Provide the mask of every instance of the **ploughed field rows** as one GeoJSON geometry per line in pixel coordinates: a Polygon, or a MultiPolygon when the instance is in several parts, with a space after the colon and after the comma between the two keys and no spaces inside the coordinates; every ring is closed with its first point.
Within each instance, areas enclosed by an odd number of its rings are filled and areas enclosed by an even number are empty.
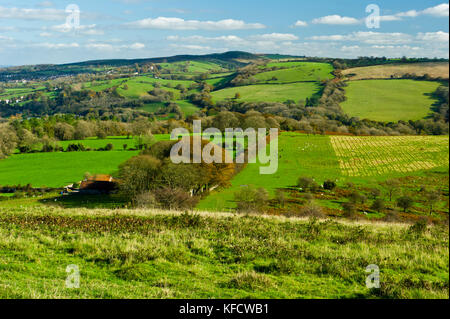
{"type": "Polygon", "coordinates": [[[365,176],[385,175],[391,173],[405,173],[436,168],[447,165],[449,160],[449,141],[447,136],[410,136],[388,137],[364,137],[342,136],[331,136],[331,143],[339,161],[341,171],[343,175],[352,177],[365,176]]]}

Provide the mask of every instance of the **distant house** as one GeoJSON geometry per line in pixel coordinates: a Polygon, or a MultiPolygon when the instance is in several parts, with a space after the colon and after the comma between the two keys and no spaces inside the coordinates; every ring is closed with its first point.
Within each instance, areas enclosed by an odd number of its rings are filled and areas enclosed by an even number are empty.
{"type": "Polygon", "coordinates": [[[116,184],[112,176],[108,175],[94,175],[81,182],[80,188],[80,193],[85,194],[107,194],[114,190],[116,186],[116,184]]]}

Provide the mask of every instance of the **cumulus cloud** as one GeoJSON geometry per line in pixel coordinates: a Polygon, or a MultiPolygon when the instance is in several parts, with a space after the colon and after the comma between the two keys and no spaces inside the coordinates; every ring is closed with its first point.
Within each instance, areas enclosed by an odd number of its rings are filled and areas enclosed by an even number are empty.
{"type": "Polygon", "coordinates": [[[352,25],[360,23],[361,21],[355,18],[349,17],[343,17],[339,15],[330,15],[328,16],[321,17],[313,20],[312,23],[317,24],[339,25],[352,25]]]}
{"type": "Polygon", "coordinates": [[[35,46],[50,49],[61,49],[78,48],[81,46],[77,43],[37,43],[39,44],[35,44],[35,46]]]}
{"type": "Polygon", "coordinates": [[[422,11],[422,14],[424,14],[433,16],[438,17],[449,17],[449,4],[447,3],[442,3],[444,4],[436,5],[438,6],[428,8],[422,11]]]}
{"type": "Polygon", "coordinates": [[[399,16],[395,15],[383,15],[385,16],[380,16],[380,21],[389,21],[387,22],[392,21],[400,21],[403,19],[399,16]]]}
{"type": "Polygon", "coordinates": [[[313,36],[308,38],[308,40],[321,41],[341,41],[348,40],[349,36],[343,35],[325,35],[323,36],[313,36]]]}
{"type": "Polygon", "coordinates": [[[169,41],[190,42],[203,43],[207,43],[213,41],[228,42],[232,42],[236,43],[246,41],[238,36],[232,35],[213,37],[208,37],[197,35],[190,36],[186,37],[181,37],[177,35],[173,36],[168,36],[166,39],[169,41]]]}
{"type": "Polygon", "coordinates": [[[208,50],[212,50],[212,48],[208,46],[195,45],[189,44],[172,44],[171,47],[178,48],[180,48],[190,50],[197,50],[201,51],[208,50]]]}
{"type": "Polygon", "coordinates": [[[418,33],[417,38],[418,40],[436,42],[449,42],[449,33],[441,31],[436,32],[418,33]]]}
{"type": "Polygon", "coordinates": [[[304,21],[300,20],[298,20],[294,25],[294,27],[304,27],[308,26],[308,23],[304,21]]]}
{"type": "Polygon", "coordinates": [[[150,18],[137,21],[125,24],[127,26],[132,28],[147,29],[182,30],[232,30],[255,29],[261,29],[266,27],[262,24],[258,23],[247,23],[241,20],[228,19],[217,21],[185,20],[180,18],[160,17],[154,19],[150,18]]]}
{"type": "Polygon", "coordinates": [[[17,8],[18,7],[7,8],[0,5],[0,18],[5,19],[9,19],[32,20],[45,20],[49,21],[62,20],[66,18],[66,14],[64,10],[54,9],[49,8],[41,9],[17,8]]]}
{"type": "Polygon", "coordinates": [[[274,42],[281,41],[292,41],[300,39],[295,35],[291,34],[277,33],[272,33],[270,34],[265,34],[252,36],[251,39],[263,41],[276,41],[274,42]]]}
{"type": "Polygon", "coordinates": [[[345,45],[341,47],[341,51],[346,52],[353,52],[358,51],[362,48],[361,47],[357,45],[351,46],[345,46],[345,45]]]}
{"type": "Polygon", "coordinates": [[[361,32],[354,32],[350,34],[344,35],[333,35],[319,36],[315,36],[308,38],[309,40],[320,41],[348,41],[365,43],[372,44],[389,44],[396,43],[394,44],[403,43],[408,43],[412,41],[412,36],[404,33],[382,33],[369,31],[367,32],[359,31],[361,32]]]}
{"type": "Polygon", "coordinates": [[[49,1],[44,1],[42,2],[41,2],[36,6],[41,7],[52,7],[54,6],[53,2],[49,1]]]}
{"type": "Polygon", "coordinates": [[[406,12],[402,12],[395,15],[398,17],[416,17],[421,14],[418,11],[414,10],[410,10],[406,12]]]}
{"type": "Polygon", "coordinates": [[[0,40],[5,41],[12,41],[13,39],[13,38],[1,35],[0,36],[0,40]]]}
{"type": "Polygon", "coordinates": [[[102,43],[90,43],[85,45],[85,47],[88,49],[92,49],[104,51],[110,51],[114,49],[114,46],[110,44],[102,43]]]}
{"type": "Polygon", "coordinates": [[[145,44],[141,43],[134,43],[128,46],[131,49],[136,50],[140,50],[145,48],[146,47],[145,44]]]}
{"type": "Polygon", "coordinates": [[[448,3],[444,3],[433,7],[431,7],[421,11],[414,10],[410,10],[405,12],[401,12],[393,15],[381,16],[381,21],[399,21],[404,19],[402,18],[414,18],[423,15],[427,15],[437,17],[448,17],[449,15],[449,5],[448,3]]]}
{"type": "Polygon", "coordinates": [[[105,31],[98,29],[96,24],[88,25],[81,25],[78,27],[74,28],[73,26],[66,24],[62,24],[60,25],[56,25],[48,28],[44,28],[44,31],[48,29],[55,32],[63,33],[67,33],[72,32],[84,35],[103,35],[105,31]]]}
{"type": "MultiPolygon", "coordinates": [[[[404,18],[414,18],[423,15],[427,15],[437,17],[449,17],[449,3],[442,3],[442,4],[422,10],[422,11],[415,10],[411,10],[390,15],[384,15],[380,16],[380,20],[385,22],[394,21],[400,21],[404,18]]],[[[350,17],[343,17],[339,15],[330,15],[328,16],[321,17],[313,20],[312,23],[317,24],[340,25],[352,25],[360,23],[365,19],[358,19],[350,17]]]]}
{"type": "Polygon", "coordinates": [[[101,51],[118,51],[126,49],[137,50],[141,50],[145,48],[145,44],[137,42],[132,44],[115,45],[108,43],[99,43],[91,42],[93,43],[89,43],[84,46],[85,48],[90,49],[101,51]]]}

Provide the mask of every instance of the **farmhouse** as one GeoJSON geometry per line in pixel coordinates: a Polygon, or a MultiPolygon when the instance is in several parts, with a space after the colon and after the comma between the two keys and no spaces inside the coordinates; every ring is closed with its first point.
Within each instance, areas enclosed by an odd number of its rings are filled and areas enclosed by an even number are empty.
{"type": "Polygon", "coordinates": [[[85,194],[105,194],[109,193],[115,189],[116,184],[112,176],[108,175],[94,175],[82,181],[80,188],[80,193],[85,194]]]}

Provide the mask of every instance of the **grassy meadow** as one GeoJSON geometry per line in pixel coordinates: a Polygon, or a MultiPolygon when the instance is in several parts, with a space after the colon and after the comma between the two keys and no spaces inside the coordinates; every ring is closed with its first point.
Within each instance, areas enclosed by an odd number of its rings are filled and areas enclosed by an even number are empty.
{"type": "Polygon", "coordinates": [[[79,152],[61,153],[63,152],[49,153],[21,154],[13,155],[6,159],[0,161],[0,185],[25,185],[30,184],[35,187],[47,186],[48,187],[62,187],[82,180],[85,173],[88,172],[92,174],[110,174],[116,171],[119,165],[123,162],[139,153],[138,151],[110,151],[106,152],[79,152]]]}
{"type": "Polygon", "coordinates": [[[315,94],[319,92],[320,87],[317,83],[309,82],[302,83],[284,84],[285,85],[277,84],[255,85],[228,88],[212,92],[211,95],[215,101],[219,101],[227,99],[233,99],[238,92],[241,96],[240,100],[247,102],[258,102],[262,101],[271,102],[284,102],[288,100],[292,100],[297,101],[312,97],[315,94]]]}
{"type": "Polygon", "coordinates": [[[410,80],[364,80],[362,81],[351,81],[346,89],[347,101],[340,104],[343,109],[349,116],[359,117],[361,119],[367,119],[385,122],[404,120],[404,121],[421,119],[427,116],[430,112],[430,108],[436,102],[430,95],[441,85],[437,82],[420,81],[410,80]]]}
{"type": "Polygon", "coordinates": [[[319,81],[333,78],[332,72],[333,68],[330,64],[324,63],[302,62],[288,62],[284,63],[271,63],[267,64],[267,67],[281,67],[283,69],[256,74],[254,77],[259,83],[289,83],[302,82],[319,81]]]}
{"type": "Polygon", "coordinates": [[[294,187],[299,176],[304,175],[313,176],[317,179],[336,178],[339,176],[339,163],[334,155],[332,147],[327,136],[308,136],[295,133],[283,133],[279,138],[279,161],[277,173],[272,175],[261,175],[259,170],[261,163],[248,164],[245,169],[233,178],[231,182],[231,187],[224,189],[219,192],[214,192],[199,203],[198,209],[203,210],[225,210],[235,208],[234,195],[240,188],[251,185],[258,187],[264,187],[273,194],[276,188],[294,187]]]}
{"type": "MultiPolygon", "coordinates": [[[[125,151],[122,146],[126,143],[129,149],[135,147],[135,141],[131,138],[117,136],[104,139],[90,138],[82,140],[63,141],[59,142],[64,149],[70,144],[82,144],[87,147],[94,149],[103,148],[110,143],[114,145],[113,151],[62,152],[47,153],[15,154],[6,159],[0,161],[0,185],[23,185],[30,184],[35,187],[47,186],[48,187],[62,187],[77,181],[81,180],[86,172],[93,174],[110,174],[116,171],[119,165],[123,162],[139,153],[139,151],[125,151]]],[[[170,134],[155,134],[155,141],[166,140],[170,139],[170,134]]]]}
{"type": "Polygon", "coordinates": [[[63,209],[41,205],[36,207],[0,209],[0,298],[175,298],[179,299],[198,298],[388,298],[448,298],[449,237],[447,228],[435,226],[427,229],[397,224],[342,222],[329,220],[314,220],[213,213],[189,214],[147,210],[113,210],[63,209]],[[366,266],[376,264],[380,269],[381,288],[371,290],[366,287],[366,266]],[[66,289],[67,265],[76,265],[80,271],[80,289],[66,289]]]}

